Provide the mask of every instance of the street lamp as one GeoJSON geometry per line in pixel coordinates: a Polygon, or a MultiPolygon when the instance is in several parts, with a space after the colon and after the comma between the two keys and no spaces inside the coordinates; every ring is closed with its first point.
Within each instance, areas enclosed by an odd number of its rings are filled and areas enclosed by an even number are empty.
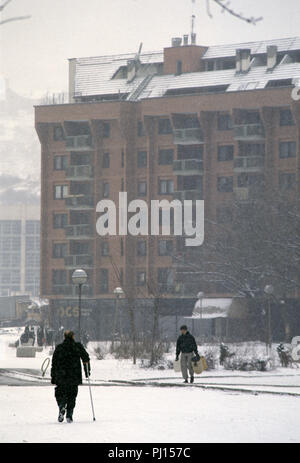
{"type": "Polygon", "coordinates": [[[72,277],[72,281],[74,285],[78,285],[78,305],[79,309],[78,320],[78,329],[79,341],[81,341],[81,303],[82,285],[86,284],[87,279],[87,275],[85,271],[81,269],[77,269],[73,272],[72,277]]]}
{"type": "MultiPolygon", "coordinates": [[[[116,326],[117,318],[119,307],[119,300],[120,298],[124,293],[123,289],[120,287],[116,287],[113,292],[116,297],[115,302],[115,311],[113,325],[113,337],[111,349],[112,351],[114,350],[114,346],[116,330],[116,326]]],[[[120,325],[121,327],[121,323],[120,321],[120,325]]]]}
{"type": "Polygon", "coordinates": [[[204,292],[200,291],[199,293],[198,291],[197,297],[200,303],[200,317],[202,320],[203,316],[203,311],[202,304],[204,296],[204,292]]]}
{"type": "Polygon", "coordinates": [[[267,340],[266,344],[267,352],[269,355],[271,352],[272,340],[271,321],[271,296],[273,295],[274,291],[274,287],[271,285],[266,285],[264,289],[265,294],[267,294],[268,298],[268,310],[267,317],[268,321],[267,322],[268,326],[267,331],[267,340]]]}
{"type": "MultiPolygon", "coordinates": [[[[197,297],[199,301],[200,305],[200,318],[202,321],[203,315],[203,304],[204,292],[200,291],[199,293],[198,291],[197,297]]],[[[201,329],[203,328],[202,323],[201,321],[200,328],[200,337],[201,335],[201,329]]]]}

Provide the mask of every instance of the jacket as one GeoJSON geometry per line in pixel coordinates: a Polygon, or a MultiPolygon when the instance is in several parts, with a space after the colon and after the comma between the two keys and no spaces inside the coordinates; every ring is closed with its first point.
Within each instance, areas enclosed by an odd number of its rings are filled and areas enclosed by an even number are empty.
{"type": "Polygon", "coordinates": [[[71,339],[65,339],[63,343],[57,345],[52,358],[51,375],[51,383],[58,385],[78,385],[82,384],[82,375],[81,362],[88,363],[90,359],[89,355],[82,344],[71,339]]]}
{"type": "Polygon", "coordinates": [[[193,353],[198,354],[198,348],[194,337],[188,332],[184,335],[183,334],[178,338],[177,342],[176,351],[176,357],[179,357],[180,353],[190,353],[195,352],[193,353]]]}

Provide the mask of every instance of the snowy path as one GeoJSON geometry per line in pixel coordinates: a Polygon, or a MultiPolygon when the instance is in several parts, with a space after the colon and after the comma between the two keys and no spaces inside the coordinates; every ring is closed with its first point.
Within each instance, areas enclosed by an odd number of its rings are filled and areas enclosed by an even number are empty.
{"type": "Polygon", "coordinates": [[[80,388],[74,424],[56,423],[57,411],[52,387],[19,387],[15,388],[3,386],[0,389],[0,408],[1,412],[0,433],[0,442],[155,442],[300,442],[300,398],[261,395],[257,396],[244,394],[207,391],[191,388],[94,387],[93,392],[95,403],[96,422],[92,422],[88,388],[80,388]]]}

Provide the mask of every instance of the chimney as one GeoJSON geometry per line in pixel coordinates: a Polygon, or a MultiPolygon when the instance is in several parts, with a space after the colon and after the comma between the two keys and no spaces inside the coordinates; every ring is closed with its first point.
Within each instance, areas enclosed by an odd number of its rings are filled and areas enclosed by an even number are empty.
{"type": "Polygon", "coordinates": [[[172,39],[172,47],[180,47],[182,42],[182,38],[180,37],[175,37],[173,38],[172,39]]]}
{"type": "Polygon", "coordinates": [[[191,36],[191,43],[192,45],[196,45],[196,33],[192,33],[191,36]]]}
{"type": "Polygon", "coordinates": [[[251,56],[251,50],[249,49],[237,49],[236,52],[236,72],[240,72],[244,73],[248,72],[250,68],[251,56]]]}
{"type": "Polygon", "coordinates": [[[277,50],[278,50],[276,45],[272,45],[267,47],[267,69],[270,70],[271,70],[276,66],[277,62],[277,50]]]}
{"type": "Polygon", "coordinates": [[[189,37],[188,33],[187,35],[184,35],[183,38],[183,45],[186,46],[188,45],[189,37]]]}

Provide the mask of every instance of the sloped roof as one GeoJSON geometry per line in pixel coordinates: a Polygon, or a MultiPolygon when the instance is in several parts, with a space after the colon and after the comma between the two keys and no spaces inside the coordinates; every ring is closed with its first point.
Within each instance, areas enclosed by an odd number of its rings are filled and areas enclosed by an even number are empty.
{"type": "MultiPolygon", "coordinates": [[[[140,84],[143,78],[136,79],[131,83],[127,83],[127,79],[120,79],[112,80],[115,73],[123,66],[127,66],[127,61],[134,58],[136,54],[131,54],[115,55],[95,57],[85,58],[80,58],[76,59],[75,88],[75,94],[85,96],[124,93],[130,93],[140,84]]],[[[163,63],[163,52],[149,52],[141,55],[140,60],[142,64],[163,63]]]]}
{"type": "MultiPolygon", "coordinates": [[[[75,96],[115,95],[119,94],[124,95],[124,99],[130,99],[133,94],[135,100],[165,96],[168,90],[176,91],[182,89],[210,87],[228,85],[226,92],[265,88],[269,81],[285,79],[300,79],[300,63],[293,63],[278,65],[270,73],[265,66],[253,66],[246,74],[236,73],[235,69],[203,72],[184,73],[180,75],[155,75],[151,78],[145,79],[145,75],[137,78],[128,83],[126,78],[113,79],[113,77],[120,68],[127,65],[128,60],[133,59],[136,55],[132,53],[128,54],[81,58],[76,59],[75,84],[75,96]]],[[[235,56],[237,48],[250,48],[252,55],[266,53],[267,45],[277,45],[279,52],[286,52],[294,50],[300,50],[300,37],[284,39],[214,46],[209,47],[202,59],[209,59],[235,56]]],[[[140,55],[140,60],[143,65],[159,63],[163,63],[163,52],[148,52],[140,55]]]]}
{"type": "Polygon", "coordinates": [[[278,47],[278,52],[287,52],[291,51],[300,50],[300,37],[295,37],[291,38],[275,39],[272,40],[232,44],[224,45],[220,45],[210,46],[204,55],[203,59],[223,58],[227,57],[231,57],[235,56],[237,49],[243,48],[247,48],[251,49],[251,54],[253,55],[266,53],[268,46],[275,45],[278,47]]]}

